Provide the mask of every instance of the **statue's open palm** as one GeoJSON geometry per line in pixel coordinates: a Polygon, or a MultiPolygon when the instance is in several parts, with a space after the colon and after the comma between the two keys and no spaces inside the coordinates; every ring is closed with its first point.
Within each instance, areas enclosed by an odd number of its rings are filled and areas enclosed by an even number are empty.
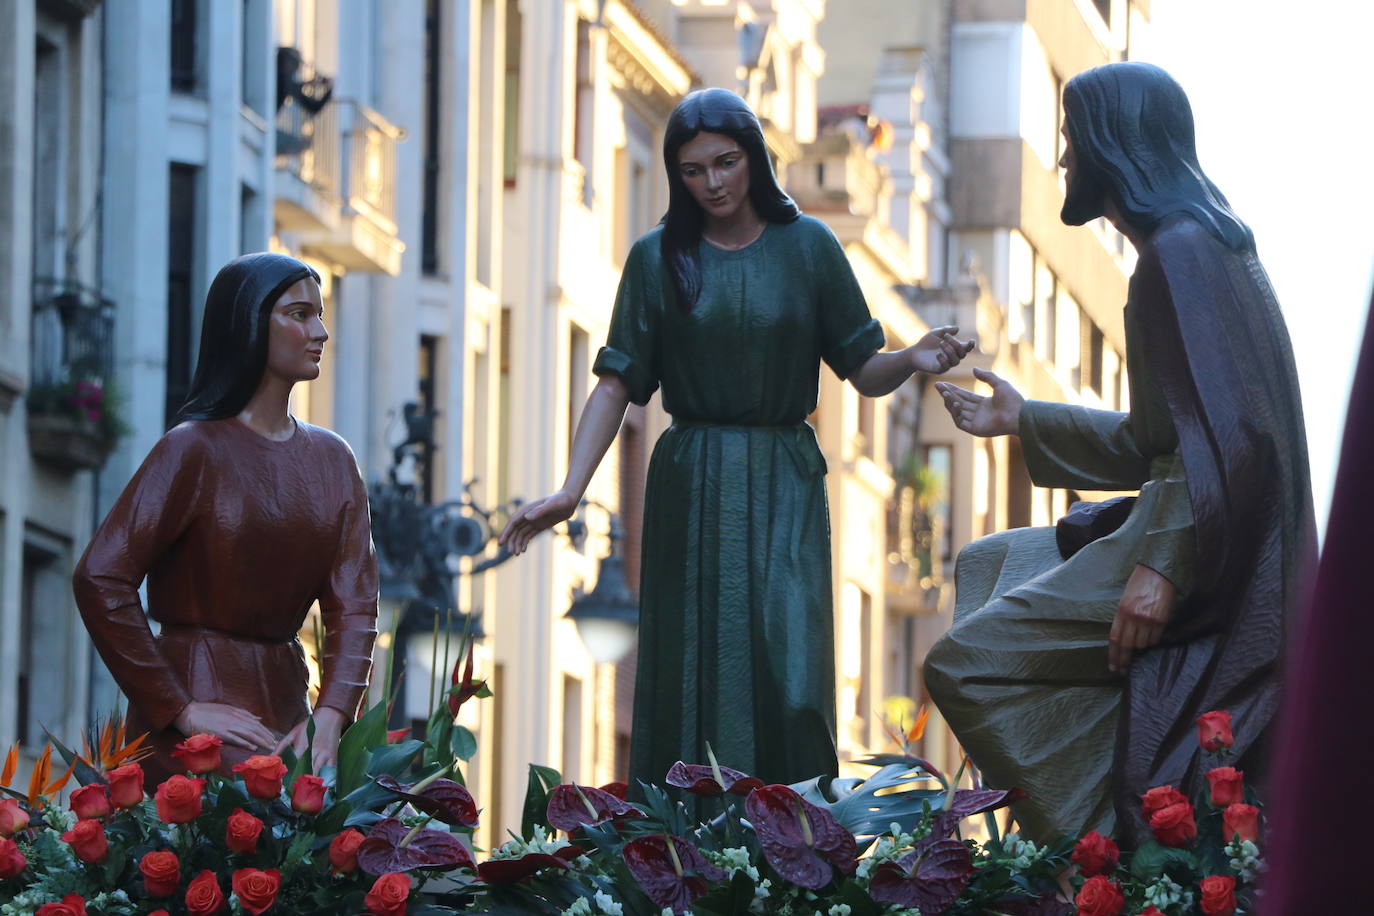
{"type": "Polygon", "coordinates": [[[936,388],[944,400],[945,406],[958,428],[973,435],[984,437],[1017,434],[1019,429],[1019,416],[1024,399],[1010,383],[990,371],[974,368],[973,373],[976,378],[992,387],[993,393],[989,396],[977,394],[946,382],[937,383],[936,388]]]}

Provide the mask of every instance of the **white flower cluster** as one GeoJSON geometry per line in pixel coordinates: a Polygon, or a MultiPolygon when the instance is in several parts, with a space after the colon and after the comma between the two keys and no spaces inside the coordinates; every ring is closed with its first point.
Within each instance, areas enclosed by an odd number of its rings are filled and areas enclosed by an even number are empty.
{"type": "Polygon", "coordinates": [[[533,836],[528,839],[516,837],[491,852],[488,858],[498,860],[519,858],[527,854],[536,853],[553,854],[570,845],[568,841],[549,836],[542,826],[536,824],[533,836]]]}
{"type": "Polygon", "coordinates": [[[1171,906],[1180,905],[1184,911],[1190,910],[1194,901],[1194,893],[1190,890],[1185,890],[1166,875],[1162,875],[1157,881],[1146,889],[1144,901],[1148,905],[1152,905],[1162,911],[1171,906]]]}
{"type": "Polygon", "coordinates": [[[1260,859],[1257,845],[1251,841],[1235,838],[1226,848],[1232,870],[1236,872],[1238,881],[1242,883],[1253,883],[1258,874],[1264,868],[1264,862],[1260,859]]]}
{"type": "Polygon", "coordinates": [[[1017,833],[1008,833],[1003,842],[1003,852],[1009,858],[1008,865],[1019,870],[1027,870],[1032,863],[1044,857],[1048,848],[1038,846],[1031,841],[1021,839],[1017,833]]]}
{"type": "Polygon", "coordinates": [[[764,901],[770,897],[771,879],[762,879],[758,868],[751,862],[748,847],[731,847],[718,852],[703,850],[703,855],[713,864],[727,872],[730,877],[741,871],[755,884],[754,897],[749,910],[755,913],[764,913],[764,901]]]}
{"type": "MultiPolygon", "coordinates": [[[[601,913],[605,916],[623,916],[623,908],[621,904],[609,895],[598,890],[592,898],[580,898],[562,912],[561,916],[596,916],[601,913]]],[[[665,911],[671,913],[671,910],[665,911]]]]}
{"type": "Polygon", "coordinates": [[[889,834],[878,837],[870,853],[859,862],[856,875],[861,881],[867,881],[876,867],[884,862],[896,860],[906,853],[919,839],[923,838],[923,832],[918,830],[911,833],[903,833],[900,823],[894,822],[889,825],[889,834]]]}
{"type": "Polygon", "coordinates": [[[850,906],[846,904],[837,904],[830,907],[827,914],[822,914],[818,910],[815,916],[851,916],[852,911],[850,906]]]}

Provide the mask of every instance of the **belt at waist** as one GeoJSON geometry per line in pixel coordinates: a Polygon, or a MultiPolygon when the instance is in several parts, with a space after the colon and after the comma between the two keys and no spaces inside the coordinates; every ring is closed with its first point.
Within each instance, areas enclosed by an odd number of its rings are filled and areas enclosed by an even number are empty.
{"type": "Polygon", "coordinates": [[[685,420],[674,418],[671,426],[684,429],[712,428],[782,432],[792,432],[811,428],[809,424],[803,421],[791,424],[775,425],[759,425],[743,423],[729,423],[695,420],[685,420]]]}
{"type": "Polygon", "coordinates": [[[267,645],[278,645],[287,646],[296,643],[297,639],[294,635],[286,638],[280,638],[252,636],[211,628],[190,625],[172,624],[161,624],[160,636],[180,636],[184,635],[193,636],[198,635],[225,638],[239,641],[257,643],[267,645]]]}
{"type": "Polygon", "coordinates": [[[665,437],[675,431],[684,432],[690,430],[712,430],[773,433],[792,458],[799,473],[805,476],[824,475],[827,470],[825,459],[819,447],[813,427],[803,420],[789,425],[777,425],[771,426],[736,424],[676,419],[665,433],[665,437]]]}

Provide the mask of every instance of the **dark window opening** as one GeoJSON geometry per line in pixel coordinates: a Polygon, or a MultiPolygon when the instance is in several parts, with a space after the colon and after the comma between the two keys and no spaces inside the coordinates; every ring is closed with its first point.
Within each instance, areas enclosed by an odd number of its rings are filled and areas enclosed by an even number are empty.
{"type": "Polygon", "coordinates": [[[1100,15],[1104,23],[1110,27],[1111,23],[1111,14],[1112,0],[1093,0],[1093,3],[1100,15]]]}
{"type": "Polygon", "coordinates": [[[421,269],[423,273],[431,275],[439,271],[438,242],[441,110],[442,98],[441,32],[440,5],[437,0],[428,0],[425,21],[425,39],[424,162],[422,210],[421,269]]]}
{"type": "Polygon", "coordinates": [[[172,90],[187,93],[195,92],[198,87],[198,0],[172,0],[170,22],[170,82],[172,90]]]}
{"type": "Polygon", "coordinates": [[[502,159],[504,185],[508,188],[515,188],[518,170],[518,148],[520,105],[520,82],[522,23],[518,0],[506,0],[506,41],[504,99],[504,122],[502,159]]]}
{"type": "Polygon", "coordinates": [[[169,175],[169,246],[167,294],[165,423],[168,428],[173,425],[177,413],[185,402],[190,387],[194,354],[192,285],[195,254],[196,217],[199,168],[173,162],[169,175]]]}
{"type": "MultiPolygon", "coordinates": [[[[421,413],[437,411],[438,397],[437,387],[439,338],[423,334],[420,339],[418,366],[418,406],[421,413]]],[[[432,442],[421,445],[420,455],[423,466],[421,470],[421,486],[424,499],[427,503],[433,503],[435,474],[434,470],[435,448],[432,442]]],[[[437,432],[437,416],[434,430],[437,432]]]]}

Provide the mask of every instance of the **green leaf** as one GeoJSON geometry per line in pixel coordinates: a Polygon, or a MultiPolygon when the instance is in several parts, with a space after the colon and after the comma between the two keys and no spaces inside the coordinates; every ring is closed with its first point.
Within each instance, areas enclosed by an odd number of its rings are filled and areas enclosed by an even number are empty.
{"type": "Polygon", "coordinates": [[[314,830],[321,836],[331,837],[344,829],[347,821],[353,811],[353,806],[345,800],[339,800],[321,813],[315,822],[314,830]]]}
{"type": "Polygon", "coordinates": [[[338,766],[336,793],[340,796],[345,796],[365,782],[366,766],[369,760],[369,749],[386,743],[386,704],[384,700],[375,705],[345,731],[340,741],[337,758],[338,766]]]}
{"type": "Polygon", "coordinates": [[[371,776],[387,775],[399,778],[411,765],[415,758],[424,747],[424,743],[417,739],[411,738],[392,745],[383,745],[370,748],[366,775],[371,776]]]}
{"type": "Polygon", "coordinates": [[[296,834],[287,850],[280,867],[280,871],[284,879],[289,878],[297,868],[309,860],[314,842],[316,838],[312,833],[303,832],[296,834]]]}
{"type": "Polygon", "coordinates": [[[692,913],[699,916],[742,916],[748,912],[754,896],[754,883],[744,872],[736,872],[731,880],[720,884],[714,889],[696,900],[692,907],[692,913]]]}
{"type": "Polygon", "coordinates": [[[452,728],[451,741],[451,748],[453,756],[464,761],[470,760],[477,753],[477,740],[470,730],[461,725],[457,725],[452,728]]]}
{"type": "Polygon", "coordinates": [[[907,830],[912,829],[922,818],[927,802],[932,809],[943,805],[945,793],[938,789],[913,788],[931,777],[922,769],[910,765],[896,764],[883,767],[867,779],[833,779],[823,791],[819,777],[791,786],[808,801],[828,809],[838,822],[859,838],[872,838],[887,832],[894,821],[907,830]]]}
{"type": "Polygon", "coordinates": [[[1153,840],[1141,845],[1132,856],[1130,869],[1133,877],[1144,883],[1153,883],[1166,873],[1175,881],[1186,886],[1198,875],[1198,861],[1188,850],[1164,846],[1153,840]]]}
{"type": "Polygon", "coordinates": [[[557,770],[530,763],[528,787],[522,814],[522,836],[529,837],[533,835],[533,829],[536,825],[548,828],[547,811],[549,789],[561,783],[561,775],[557,770]]]}
{"type": "Polygon", "coordinates": [[[453,721],[445,703],[441,703],[433,712],[427,724],[424,764],[446,765],[452,761],[451,740],[453,721]]]}

